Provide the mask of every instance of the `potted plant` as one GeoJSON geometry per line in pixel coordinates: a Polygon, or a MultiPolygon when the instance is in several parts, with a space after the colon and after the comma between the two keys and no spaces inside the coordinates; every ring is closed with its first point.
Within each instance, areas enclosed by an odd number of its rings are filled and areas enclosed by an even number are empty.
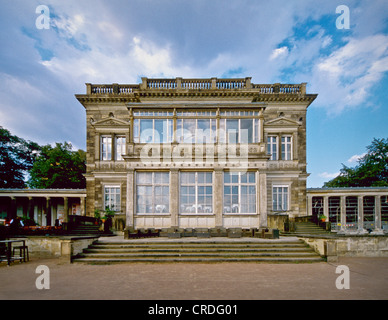
{"type": "Polygon", "coordinates": [[[327,218],[325,215],[321,214],[319,217],[319,219],[321,222],[325,222],[327,218]]]}
{"type": "Polygon", "coordinates": [[[100,224],[101,214],[100,216],[100,211],[97,209],[95,209],[94,214],[94,218],[96,219],[95,224],[98,225],[100,224]]]}
{"type": "Polygon", "coordinates": [[[112,224],[112,218],[115,214],[113,210],[112,210],[108,207],[106,207],[105,212],[105,214],[102,220],[104,223],[104,231],[109,231],[110,228],[112,224]]]}

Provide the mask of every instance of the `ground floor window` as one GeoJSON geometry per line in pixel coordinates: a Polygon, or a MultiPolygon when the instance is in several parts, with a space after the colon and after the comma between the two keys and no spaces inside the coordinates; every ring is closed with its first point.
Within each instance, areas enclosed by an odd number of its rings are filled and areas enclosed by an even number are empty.
{"type": "Polygon", "coordinates": [[[169,213],[169,172],[136,172],[136,212],[144,214],[147,213],[169,213]]]}
{"type": "Polygon", "coordinates": [[[213,204],[212,206],[213,199],[212,195],[213,191],[213,184],[212,172],[181,172],[180,177],[180,213],[213,213],[213,204]]]}
{"type": "Polygon", "coordinates": [[[109,209],[113,211],[120,211],[121,209],[121,193],[120,186],[116,186],[108,185],[104,187],[104,207],[105,209],[109,209]]]}
{"type": "Polygon", "coordinates": [[[254,172],[224,172],[224,213],[256,213],[256,180],[254,172]]]}
{"type": "Polygon", "coordinates": [[[289,205],[288,201],[289,191],[288,186],[285,186],[280,185],[276,186],[273,186],[272,193],[273,210],[276,211],[285,211],[289,210],[289,205]]]}

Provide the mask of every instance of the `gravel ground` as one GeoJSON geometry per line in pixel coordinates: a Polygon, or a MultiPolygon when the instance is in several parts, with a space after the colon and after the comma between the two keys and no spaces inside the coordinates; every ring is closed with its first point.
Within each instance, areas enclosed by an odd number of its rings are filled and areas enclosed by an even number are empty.
{"type": "Polygon", "coordinates": [[[8,267],[4,262],[0,264],[0,300],[154,300],[325,300],[386,300],[388,296],[388,258],[340,258],[338,262],[332,263],[323,262],[294,264],[250,263],[146,263],[100,265],[72,264],[58,259],[34,260],[24,263],[17,262],[8,267]],[[336,273],[336,268],[339,264],[349,267],[349,289],[336,289],[336,279],[345,275],[336,273]],[[37,278],[42,275],[35,270],[41,265],[47,266],[49,271],[49,289],[38,289],[36,285],[37,278]]]}

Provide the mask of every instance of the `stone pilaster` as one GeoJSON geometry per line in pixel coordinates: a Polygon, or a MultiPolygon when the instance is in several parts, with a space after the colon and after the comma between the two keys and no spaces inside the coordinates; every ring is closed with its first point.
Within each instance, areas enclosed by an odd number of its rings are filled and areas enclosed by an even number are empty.
{"type": "Polygon", "coordinates": [[[134,171],[133,169],[129,169],[127,173],[127,180],[126,201],[126,229],[133,228],[134,226],[134,175],[134,171]]]}
{"type": "Polygon", "coordinates": [[[171,168],[173,169],[170,169],[170,198],[169,200],[170,204],[171,226],[173,228],[177,228],[179,225],[179,170],[175,168],[171,168]]]}
{"type": "Polygon", "coordinates": [[[267,203],[267,174],[264,172],[260,172],[260,170],[257,174],[258,179],[257,177],[256,185],[258,190],[259,198],[257,206],[259,207],[259,226],[260,228],[265,227],[267,227],[267,210],[268,212],[267,203]]]}
{"type": "Polygon", "coordinates": [[[223,227],[223,169],[217,167],[214,171],[214,175],[213,204],[213,209],[215,216],[215,225],[218,229],[219,228],[223,227]]]}

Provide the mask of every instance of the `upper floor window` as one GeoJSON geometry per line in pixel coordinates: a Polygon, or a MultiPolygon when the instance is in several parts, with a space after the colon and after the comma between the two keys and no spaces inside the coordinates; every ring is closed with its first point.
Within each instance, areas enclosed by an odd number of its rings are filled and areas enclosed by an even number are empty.
{"type": "Polygon", "coordinates": [[[110,136],[102,136],[101,139],[101,160],[111,160],[112,156],[112,137],[110,136]]]}
{"type": "Polygon", "coordinates": [[[216,119],[194,119],[187,118],[183,119],[177,119],[177,125],[176,138],[177,142],[190,143],[214,143],[216,140],[216,119]]]}
{"type": "Polygon", "coordinates": [[[133,133],[134,143],[168,143],[172,142],[173,132],[173,119],[155,119],[143,118],[134,120],[133,133]]]}
{"type": "Polygon", "coordinates": [[[115,153],[115,160],[123,160],[123,158],[122,156],[126,154],[126,140],[125,136],[117,136],[115,139],[115,148],[116,146],[115,153]]]}
{"type": "Polygon", "coordinates": [[[292,160],[292,137],[290,136],[282,136],[281,139],[281,154],[282,160],[292,160]]]}
{"type": "Polygon", "coordinates": [[[229,119],[220,119],[220,134],[219,141],[225,143],[232,143],[230,144],[239,143],[257,143],[259,140],[259,119],[255,118],[246,118],[236,119],[233,118],[229,119]]]}
{"type": "Polygon", "coordinates": [[[270,159],[271,160],[278,160],[278,155],[277,151],[278,147],[277,140],[277,136],[268,136],[267,141],[267,153],[271,156],[270,159]]]}
{"type": "Polygon", "coordinates": [[[273,135],[275,136],[268,136],[267,139],[267,152],[270,156],[270,160],[292,160],[292,136],[280,136],[280,137],[273,135]],[[280,146],[281,148],[279,152],[279,137],[280,139],[280,146]]]}

